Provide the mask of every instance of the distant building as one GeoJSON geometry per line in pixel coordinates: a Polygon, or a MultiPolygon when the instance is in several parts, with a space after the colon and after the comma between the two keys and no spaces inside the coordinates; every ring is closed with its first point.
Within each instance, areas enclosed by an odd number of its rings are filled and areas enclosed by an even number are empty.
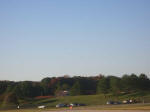
{"type": "Polygon", "coordinates": [[[69,91],[65,90],[64,91],[60,91],[56,93],[56,96],[69,96],[69,91]]]}

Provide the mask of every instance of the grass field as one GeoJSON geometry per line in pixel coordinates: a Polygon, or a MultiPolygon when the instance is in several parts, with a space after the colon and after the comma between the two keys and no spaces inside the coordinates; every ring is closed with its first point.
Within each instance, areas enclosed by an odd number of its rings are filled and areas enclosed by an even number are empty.
{"type": "MultiPolygon", "coordinates": [[[[21,101],[21,102],[20,106],[22,110],[20,110],[18,111],[20,112],[42,112],[42,110],[37,109],[37,106],[41,105],[45,105],[46,106],[46,110],[53,110],[57,109],[55,108],[56,104],[61,103],[73,103],[77,102],[78,103],[82,103],[87,105],[86,107],[74,108],[77,109],[92,109],[96,110],[115,109],[124,109],[122,110],[129,109],[134,110],[139,109],[146,110],[150,110],[150,104],[142,104],[144,100],[145,103],[150,103],[150,95],[148,94],[141,95],[140,93],[133,93],[135,94],[120,95],[116,96],[109,94],[106,95],[102,94],[98,95],[86,95],[74,96],[60,97],[54,98],[36,99],[29,99],[25,101],[21,101]],[[126,100],[129,99],[135,99],[141,101],[138,103],[142,103],[139,105],[140,104],[128,105],[109,105],[111,106],[106,105],[106,103],[108,100],[119,101],[126,100]]],[[[2,112],[4,112],[4,109],[7,112],[17,112],[18,110],[14,110],[15,109],[16,109],[17,105],[8,105],[4,107],[1,106],[0,108],[2,112]]]]}
{"type": "Polygon", "coordinates": [[[138,93],[133,93],[135,94],[121,95],[115,96],[110,94],[104,95],[105,94],[95,95],[86,95],[74,96],[60,97],[47,99],[46,97],[46,99],[32,100],[29,102],[30,105],[35,106],[42,105],[46,105],[48,107],[55,107],[56,104],[61,103],[73,103],[78,102],[76,103],[81,103],[85,104],[89,106],[101,105],[105,105],[107,101],[111,100],[116,101],[121,101],[129,99],[135,99],[139,101],[139,103],[142,103],[144,101],[146,103],[150,103],[150,95],[148,94],[142,95],[138,93]]]}
{"type": "Polygon", "coordinates": [[[109,105],[105,106],[107,105],[97,106],[91,106],[81,107],[73,108],[73,110],[69,110],[69,108],[65,108],[53,109],[55,108],[51,109],[21,109],[17,110],[19,109],[9,110],[1,110],[0,112],[51,112],[49,111],[58,112],[67,112],[65,111],[69,112],[67,111],[76,112],[106,112],[104,111],[108,112],[108,109],[111,112],[116,112],[118,110],[119,110],[118,112],[125,112],[120,110],[126,110],[127,111],[128,109],[128,112],[132,110],[132,112],[143,112],[147,111],[146,112],[150,111],[150,104],[132,104],[130,105],[111,105],[107,106],[109,105]]]}

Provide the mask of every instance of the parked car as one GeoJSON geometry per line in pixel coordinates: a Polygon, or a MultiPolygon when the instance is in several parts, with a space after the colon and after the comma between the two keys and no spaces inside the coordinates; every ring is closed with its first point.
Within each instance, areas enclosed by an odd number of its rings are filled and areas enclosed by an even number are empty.
{"type": "Polygon", "coordinates": [[[114,104],[117,104],[115,105],[120,104],[122,103],[118,101],[115,101],[114,104]]]}
{"type": "Polygon", "coordinates": [[[87,106],[85,104],[81,103],[70,103],[70,106],[76,107],[77,106],[87,106]]]}
{"type": "Polygon", "coordinates": [[[125,104],[129,104],[130,103],[129,100],[123,100],[122,103],[125,104]]]}
{"type": "Polygon", "coordinates": [[[70,103],[70,106],[74,107],[78,106],[78,103],[70,103]]]}
{"type": "Polygon", "coordinates": [[[112,101],[107,101],[106,104],[109,105],[114,104],[114,102],[112,101]]]}
{"type": "Polygon", "coordinates": [[[60,103],[62,104],[57,104],[56,107],[58,108],[63,107],[67,107],[67,104],[66,104],[60,103]]]}
{"type": "Polygon", "coordinates": [[[106,104],[108,105],[115,104],[113,105],[121,104],[121,102],[117,101],[107,101],[106,104]]]}
{"type": "Polygon", "coordinates": [[[47,106],[42,105],[37,107],[40,109],[43,109],[47,106]]]}
{"type": "Polygon", "coordinates": [[[77,105],[79,106],[86,106],[86,104],[81,104],[83,103],[79,104],[77,105]]]}

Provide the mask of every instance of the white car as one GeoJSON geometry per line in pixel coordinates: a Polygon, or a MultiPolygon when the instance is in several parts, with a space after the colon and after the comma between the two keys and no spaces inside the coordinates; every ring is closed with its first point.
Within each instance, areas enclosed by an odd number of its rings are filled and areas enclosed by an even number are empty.
{"type": "Polygon", "coordinates": [[[40,109],[43,109],[47,106],[42,105],[37,107],[40,109]]]}

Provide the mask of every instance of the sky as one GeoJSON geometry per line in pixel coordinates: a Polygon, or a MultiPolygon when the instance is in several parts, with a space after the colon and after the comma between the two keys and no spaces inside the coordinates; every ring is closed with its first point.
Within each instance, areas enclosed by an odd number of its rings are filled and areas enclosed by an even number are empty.
{"type": "Polygon", "coordinates": [[[94,76],[99,74],[121,76],[124,74],[129,74],[133,73],[137,74],[144,73],[150,76],[150,0],[0,0],[0,80],[7,80],[20,81],[29,80],[38,81],[46,77],[56,77],[65,75],[76,76],[94,76]]]}

